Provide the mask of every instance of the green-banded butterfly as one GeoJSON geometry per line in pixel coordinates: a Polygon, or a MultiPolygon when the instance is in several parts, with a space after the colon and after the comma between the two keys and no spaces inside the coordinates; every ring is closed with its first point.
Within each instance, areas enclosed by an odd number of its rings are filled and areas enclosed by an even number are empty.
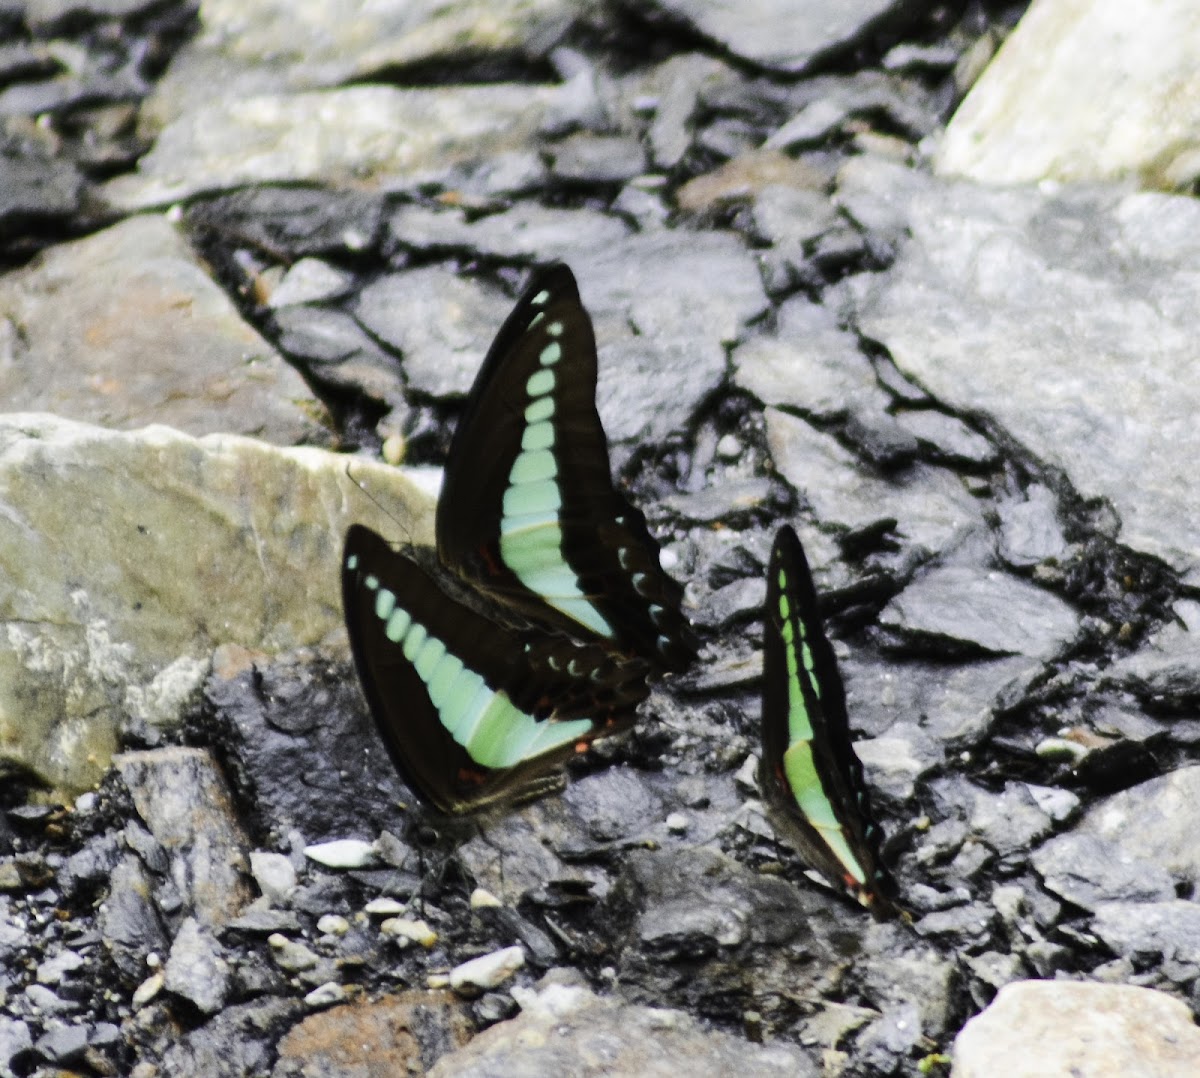
{"type": "Polygon", "coordinates": [[[569,268],[558,264],[535,274],[489,351],[468,399],[450,450],[435,523],[439,561],[497,608],[494,621],[450,598],[421,568],[360,525],[348,531],[342,567],[343,603],[355,662],[372,714],[396,766],[415,794],[445,813],[460,813],[523,796],[580,747],[631,722],[650,673],[681,670],[696,653],[680,605],[683,589],[660,568],[659,551],[642,514],[616,491],[610,475],[606,440],[594,400],[598,364],[592,327],[569,268]]]}
{"type": "Polygon", "coordinates": [[[559,263],[536,273],[497,336],[477,376],[451,446],[435,524],[439,559],[469,584],[536,623],[643,657],[655,670],[680,671],[696,654],[681,608],[682,589],[660,566],[659,551],[642,515],[612,484],[606,438],[596,408],[597,357],[593,329],[570,269],[559,263]]]}
{"type": "Polygon", "coordinates": [[[408,786],[424,801],[447,815],[471,811],[493,803],[535,795],[544,776],[596,737],[617,731],[632,721],[636,707],[646,695],[646,664],[592,644],[578,644],[561,635],[521,632],[502,626],[447,595],[423,569],[369,529],[355,524],[347,533],[342,574],[343,598],[352,650],[369,707],[392,760],[408,786]]]}
{"type": "Polygon", "coordinates": [[[763,629],[764,657],[760,785],[772,824],[831,885],[882,917],[895,914],[895,882],[880,858],[881,831],[873,818],[862,766],[852,746],[843,685],[832,647],[822,627],[815,588],[800,541],[789,525],[777,532],[769,564],[763,629]]]}

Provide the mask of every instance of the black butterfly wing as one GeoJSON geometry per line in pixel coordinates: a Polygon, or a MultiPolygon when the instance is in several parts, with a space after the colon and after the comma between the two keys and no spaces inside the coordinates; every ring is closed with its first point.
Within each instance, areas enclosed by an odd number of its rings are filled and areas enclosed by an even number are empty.
{"type": "Polygon", "coordinates": [[[364,526],[353,525],[347,533],[342,566],[343,605],[355,663],[375,724],[400,775],[418,797],[445,814],[467,813],[497,802],[520,799],[557,767],[591,741],[628,725],[646,692],[644,662],[622,658],[599,646],[580,646],[562,638],[524,636],[496,624],[446,595],[426,572],[364,526]]]}
{"type": "Polygon", "coordinates": [[[863,770],[852,746],[843,686],[833,649],[822,627],[814,585],[804,552],[794,531],[786,525],[777,533],[770,562],[764,624],[763,748],[759,782],[774,825],[831,884],[883,917],[896,911],[892,900],[896,887],[880,856],[881,833],[873,818],[863,770]]]}
{"type": "Polygon", "coordinates": [[[682,587],[661,569],[658,547],[641,513],[612,486],[606,439],[595,404],[597,361],[593,329],[569,268],[559,264],[537,272],[497,336],[476,379],[450,450],[435,523],[439,558],[466,581],[531,620],[553,629],[594,638],[617,650],[641,656],[658,669],[679,671],[692,660],[696,652],[681,609],[682,587]]]}

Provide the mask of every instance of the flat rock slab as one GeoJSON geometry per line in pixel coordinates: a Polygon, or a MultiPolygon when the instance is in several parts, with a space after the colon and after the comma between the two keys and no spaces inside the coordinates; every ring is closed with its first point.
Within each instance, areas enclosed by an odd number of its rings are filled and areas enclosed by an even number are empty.
{"type": "MultiPolygon", "coordinates": [[[[988,414],[1040,459],[1064,470],[1081,495],[1108,499],[1124,523],[1119,540],[1200,578],[1200,472],[1191,464],[1200,454],[1200,381],[1188,375],[1194,366],[1200,293],[1200,205],[1192,198],[1065,188],[1057,197],[1022,188],[997,190],[918,179],[910,172],[893,203],[910,233],[891,272],[855,281],[861,331],[887,348],[899,367],[943,402],[957,409],[988,414]]],[[[880,176],[878,165],[856,162],[842,171],[840,194],[854,215],[858,192],[880,176]]]]}
{"type": "Polygon", "coordinates": [[[176,54],[145,109],[152,126],[159,126],[211,98],[213,85],[220,85],[228,97],[247,97],[269,92],[295,92],[371,81],[404,67],[453,65],[457,69],[488,59],[501,60],[516,53],[528,62],[537,60],[556,47],[577,16],[579,8],[569,0],[499,0],[487,3],[485,15],[473,0],[407,0],[401,3],[357,3],[350,9],[339,0],[310,0],[298,5],[287,0],[258,0],[250,6],[238,0],[204,0],[200,32],[176,54]]]}
{"type": "Polygon", "coordinates": [[[985,183],[1008,184],[1054,179],[1066,182],[1123,181],[1134,175],[1145,185],[1165,189],[1186,189],[1200,174],[1200,82],[1196,77],[1196,58],[1200,51],[1200,8],[1191,0],[1162,0],[1139,7],[1134,18],[1125,0],[1035,0],[951,120],[941,144],[935,167],[944,174],[957,174],[985,183]]]}
{"type": "Polygon", "coordinates": [[[900,0],[819,0],[799,5],[780,4],[767,0],[625,0],[625,5],[649,16],[657,16],[684,24],[737,57],[765,69],[783,73],[801,73],[819,59],[884,30],[896,29],[911,17],[908,10],[915,6],[900,0]]]}
{"type": "Polygon", "coordinates": [[[1007,574],[968,567],[948,566],[932,570],[910,585],[887,605],[879,616],[880,624],[915,642],[941,641],[996,655],[1020,655],[1049,658],[1071,642],[1079,630],[1079,617],[1069,605],[1051,593],[1007,574]]]}
{"type": "Polygon", "coordinates": [[[0,761],[30,769],[51,784],[84,789],[101,775],[114,748],[118,723],[175,724],[204,679],[214,647],[228,642],[270,653],[317,643],[342,627],[339,574],[342,538],[350,522],[361,521],[390,537],[428,543],[432,541],[432,503],[392,467],[355,461],[351,479],[346,458],[318,449],[280,449],[236,435],[212,435],[199,440],[162,426],[121,433],[45,415],[0,415],[0,761]]]}
{"type": "Polygon", "coordinates": [[[558,93],[554,87],[499,84],[402,90],[384,86],[362,86],[326,91],[205,99],[167,125],[134,174],[116,177],[100,190],[111,209],[122,213],[167,204],[202,193],[223,191],[254,184],[309,182],[371,190],[413,189],[427,183],[447,180],[457,170],[482,163],[505,151],[527,147],[558,93]]]}
{"type": "Polygon", "coordinates": [[[162,216],[135,217],[87,238],[50,248],[26,267],[0,278],[0,396],[8,411],[52,411],[58,415],[125,429],[159,421],[198,435],[221,431],[254,435],[276,443],[289,444],[321,437],[322,431],[310,417],[321,408],[301,378],[239,314],[227,295],[214,283],[178,230],[162,216]]]}
{"type": "Polygon", "coordinates": [[[1139,987],[1058,981],[1022,981],[1004,986],[990,1006],[967,1024],[954,1042],[954,1078],[992,1078],[1001,1074],[1014,1078],[1056,1078],[1069,1074],[1131,1078],[1191,1078],[1196,1072],[1196,1061],[1200,1056],[1200,1034],[1185,1003],[1159,992],[1139,987]]]}

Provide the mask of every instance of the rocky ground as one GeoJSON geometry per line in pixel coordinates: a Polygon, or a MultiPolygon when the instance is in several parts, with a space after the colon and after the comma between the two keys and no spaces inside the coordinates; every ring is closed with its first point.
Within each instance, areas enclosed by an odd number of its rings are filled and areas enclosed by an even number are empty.
{"type": "Polygon", "coordinates": [[[34,0],[0,3],[0,828],[0,1075],[907,1075],[1016,1073],[1014,1060],[1034,1058],[1050,1073],[1192,1075],[1200,1046],[1192,1015],[1200,988],[1200,648],[1200,438],[1197,91],[1174,79],[1200,51],[1200,18],[1181,0],[1112,36],[1113,3],[954,4],[657,0],[370,4],[34,0]],[[457,827],[432,827],[388,764],[359,694],[341,621],[337,563],[344,531],[356,519],[397,540],[430,542],[432,494],[463,396],[530,265],[569,262],[598,329],[601,408],[619,481],[651,520],[704,646],[695,668],[656,687],[635,730],[578,760],[563,794],[457,827]],[[765,560],[780,522],[798,527],[828,609],[858,742],[909,921],[876,923],[813,882],[770,831],[755,790],[765,560]]]}

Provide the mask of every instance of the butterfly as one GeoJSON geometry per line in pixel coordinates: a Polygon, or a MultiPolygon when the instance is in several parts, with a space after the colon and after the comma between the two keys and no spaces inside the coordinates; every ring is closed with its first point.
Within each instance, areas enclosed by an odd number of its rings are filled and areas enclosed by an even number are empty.
{"type": "Polygon", "coordinates": [[[852,746],[843,685],[832,647],[822,627],[815,588],[804,551],[792,527],[784,525],[776,535],[769,564],[764,619],[764,657],[760,785],[772,824],[833,887],[883,918],[897,913],[895,881],[880,858],[881,830],[873,818],[862,766],[852,746]]]}
{"type": "Polygon", "coordinates": [[[536,273],[492,344],[474,383],[449,451],[435,525],[438,561],[469,589],[490,602],[500,618],[490,618],[449,596],[426,571],[364,527],[353,525],[347,534],[342,565],[343,604],[355,663],[373,717],[397,769],[416,794],[445,814],[458,814],[538,794],[557,766],[596,738],[629,726],[652,673],[683,670],[696,653],[681,607],[682,589],[661,567],[658,548],[641,513],[611,483],[606,437],[595,404],[597,361],[593,329],[570,270],[559,263],[536,273]]]}

